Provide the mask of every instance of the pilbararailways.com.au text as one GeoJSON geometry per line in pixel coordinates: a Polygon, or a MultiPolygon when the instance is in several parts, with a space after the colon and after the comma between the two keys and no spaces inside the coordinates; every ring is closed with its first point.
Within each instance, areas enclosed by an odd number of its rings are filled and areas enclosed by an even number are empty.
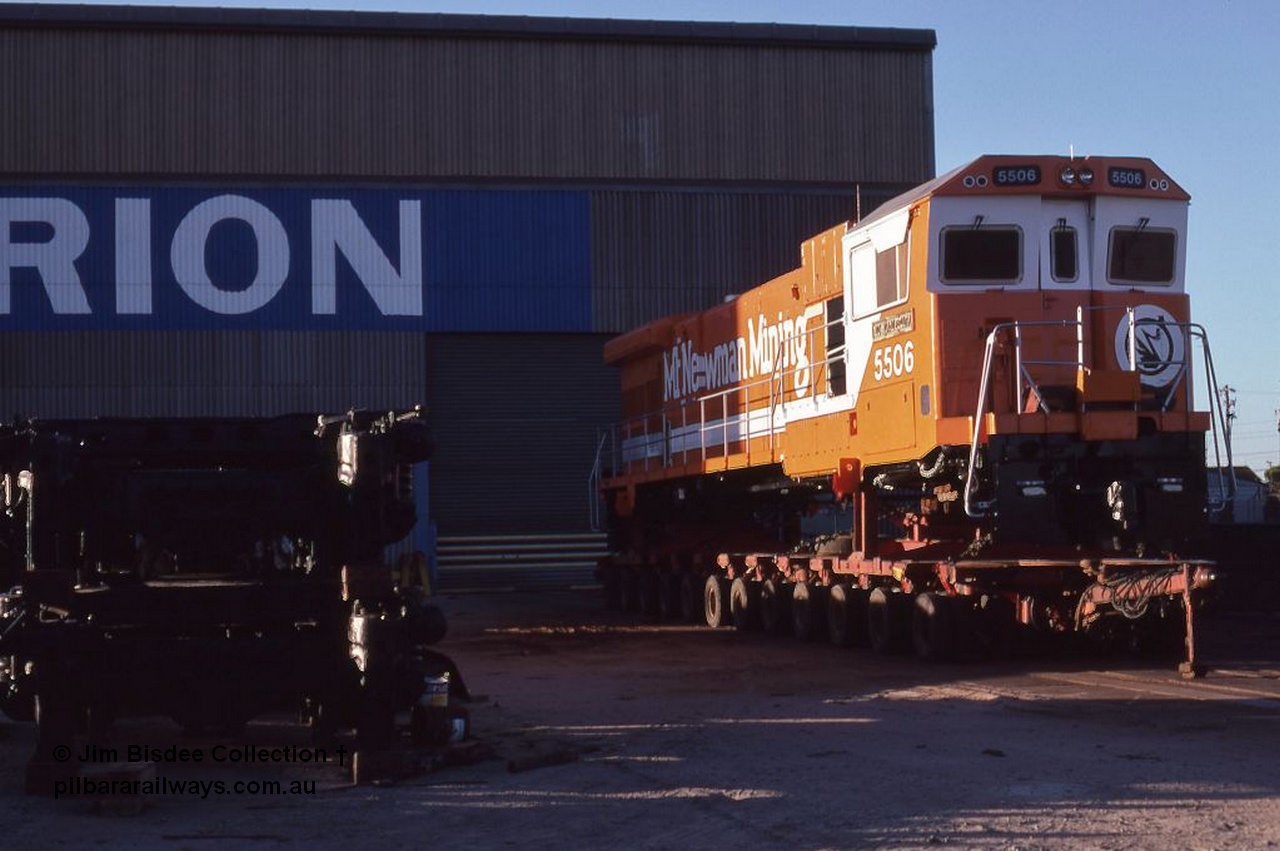
{"type": "Polygon", "coordinates": [[[211,796],[296,795],[316,795],[316,780],[283,781],[269,780],[240,781],[176,780],[162,776],[149,779],[108,779],[74,776],[52,782],[54,799],[65,797],[91,797],[95,798],[137,796],[166,796],[173,795],[197,797],[204,800],[211,796]]]}
{"type": "MultiPolygon", "coordinates": [[[[50,754],[57,763],[112,765],[149,763],[168,764],[277,765],[316,765],[335,764],[339,767],[346,767],[347,748],[339,745],[333,752],[317,747],[271,747],[219,744],[209,748],[201,747],[126,745],[112,747],[88,744],[78,754],[66,745],[55,746],[50,754]]],[[[68,777],[53,779],[53,797],[101,797],[151,795],[197,796],[202,799],[212,796],[316,794],[315,780],[280,781],[276,780],[178,780],[163,776],[124,778],[69,773],[68,777]]]]}

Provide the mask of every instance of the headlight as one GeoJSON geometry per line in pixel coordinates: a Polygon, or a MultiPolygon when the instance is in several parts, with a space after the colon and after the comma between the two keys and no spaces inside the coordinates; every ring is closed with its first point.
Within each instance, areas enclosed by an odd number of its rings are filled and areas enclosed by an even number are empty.
{"type": "Polygon", "coordinates": [[[1042,497],[1047,496],[1047,488],[1044,481],[1036,480],[1032,481],[1018,481],[1016,484],[1024,497],[1042,497]]]}

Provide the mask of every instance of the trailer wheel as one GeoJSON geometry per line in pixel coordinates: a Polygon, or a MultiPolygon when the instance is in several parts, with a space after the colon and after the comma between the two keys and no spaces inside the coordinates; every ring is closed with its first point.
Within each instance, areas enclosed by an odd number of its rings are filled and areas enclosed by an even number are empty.
{"type": "Polygon", "coordinates": [[[35,750],[26,767],[25,784],[25,794],[46,796],[53,793],[55,780],[67,778],[64,761],[56,760],[55,751],[59,746],[74,744],[77,732],[78,709],[68,695],[56,692],[37,694],[34,699],[34,709],[37,731],[35,750]]]}
{"type": "Polygon", "coordinates": [[[687,623],[695,624],[704,621],[703,585],[696,574],[687,572],[681,578],[679,583],[682,620],[687,623]]]}
{"type": "Polygon", "coordinates": [[[35,700],[31,694],[6,692],[0,699],[0,710],[11,720],[19,722],[30,722],[35,720],[35,700]]]}
{"type": "Polygon", "coordinates": [[[661,576],[659,580],[659,615],[662,620],[673,622],[681,619],[683,610],[681,600],[681,577],[674,573],[661,576]]]}
{"type": "Polygon", "coordinates": [[[866,634],[867,596],[861,589],[855,588],[847,584],[842,583],[831,586],[828,597],[827,616],[828,635],[834,645],[846,647],[851,646],[861,637],[866,634]]]}
{"type": "Polygon", "coordinates": [[[656,619],[660,616],[661,577],[654,567],[650,566],[640,573],[640,590],[642,613],[656,619]]]}
{"type": "Polygon", "coordinates": [[[735,627],[740,631],[757,631],[760,627],[760,584],[742,577],[734,578],[731,586],[730,601],[732,618],[735,627]]]}
{"type": "Polygon", "coordinates": [[[791,632],[793,628],[791,609],[792,595],[790,586],[780,579],[769,579],[761,583],[760,596],[760,608],[761,624],[765,633],[772,635],[781,635],[791,632]]]}
{"type": "Polygon", "coordinates": [[[985,595],[981,598],[978,608],[974,613],[978,641],[985,655],[996,660],[1006,660],[1012,658],[1014,651],[1015,638],[1018,626],[1014,604],[1007,598],[995,595],[985,595]]]}
{"type": "Polygon", "coordinates": [[[722,575],[714,574],[707,578],[704,588],[704,615],[707,625],[713,628],[727,626],[730,622],[731,617],[730,606],[730,581],[722,575]]]}
{"type": "Polygon", "coordinates": [[[620,568],[619,582],[620,592],[620,602],[622,610],[629,613],[637,613],[641,610],[640,577],[635,568],[629,567],[620,568]]]}
{"type": "Polygon", "coordinates": [[[792,622],[795,636],[802,641],[812,641],[825,634],[827,599],[827,588],[810,582],[799,582],[794,585],[792,600],[792,622]]]}
{"type": "Polygon", "coordinates": [[[621,569],[611,563],[601,565],[600,575],[603,591],[604,603],[606,610],[620,610],[622,606],[621,569]]]}
{"type": "Polygon", "coordinates": [[[909,598],[904,594],[891,592],[883,588],[875,588],[869,593],[867,611],[867,632],[870,645],[873,651],[881,655],[904,652],[910,644],[910,627],[908,604],[909,598]]]}
{"type": "Polygon", "coordinates": [[[934,592],[925,592],[916,596],[912,623],[912,636],[917,655],[926,661],[937,662],[954,659],[956,655],[957,634],[952,602],[946,595],[934,592]]]}

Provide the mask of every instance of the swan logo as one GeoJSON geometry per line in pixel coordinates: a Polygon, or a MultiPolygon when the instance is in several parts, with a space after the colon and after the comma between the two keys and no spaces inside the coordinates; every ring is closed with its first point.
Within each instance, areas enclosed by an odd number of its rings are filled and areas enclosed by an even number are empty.
{"type": "MultiPolygon", "coordinates": [[[[1185,366],[1185,336],[1177,321],[1166,309],[1153,305],[1145,304],[1134,307],[1134,335],[1133,348],[1142,384],[1153,387],[1164,387],[1176,379],[1185,366]]],[[[1122,369],[1131,370],[1135,367],[1130,358],[1129,322],[1127,316],[1121,318],[1117,325],[1115,341],[1117,362],[1122,369]]]]}

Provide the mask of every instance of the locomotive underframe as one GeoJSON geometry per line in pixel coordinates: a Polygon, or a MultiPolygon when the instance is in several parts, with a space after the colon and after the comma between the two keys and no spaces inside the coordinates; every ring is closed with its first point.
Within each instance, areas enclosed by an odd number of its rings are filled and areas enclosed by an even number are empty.
{"type": "Polygon", "coordinates": [[[1193,549],[1206,529],[1202,433],[1159,433],[1133,441],[1082,441],[1070,435],[993,435],[981,456],[983,482],[993,496],[989,517],[977,521],[964,515],[959,497],[965,470],[961,447],[944,447],[925,461],[865,471],[852,498],[837,502],[829,482],[788,480],[779,466],[674,480],[636,488],[631,516],[612,518],[612,557],[601,565],[609,601],[628,608],[704,617],[711,624],[759,625],[761,607],[794,605],[777,601],[803,596],[810,611],[816,599],[833,612],[811,615],[819,621],[843,617],[868,623],[865,613],[872,591],[882,590],[881,650],[912,632],[918,652],[929,658],[949,657],[970,638],[989,645],[1014,625],[1036,632],[1079,633],[1167,646],[1181,641],[1183,675],[1196,675],[1194,615],[1215,579],[1213,563],[1177,555],[1193,549]],[[818,500],[841,505],[849,531],[815,542],[802,541],[800,516],[818,500]]]}

